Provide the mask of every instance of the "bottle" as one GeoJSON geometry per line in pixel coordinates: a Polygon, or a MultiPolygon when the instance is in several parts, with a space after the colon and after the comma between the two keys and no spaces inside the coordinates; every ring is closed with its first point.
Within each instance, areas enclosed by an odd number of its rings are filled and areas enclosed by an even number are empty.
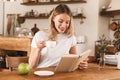
{"type": "Polygon", "coordinates": [[[35,36],[35,33],[39,31],[39,28],[37,28],[37,23],[36,25],[35,23],[33,28],[31,28],[31,30],[35,36]]]}
{"type": "Polygon", "coordinates": [[[34,16],[34,12],[32,8],[31,10],[30,12],[30,16],[34,17],[32,16],[34,16]]]}

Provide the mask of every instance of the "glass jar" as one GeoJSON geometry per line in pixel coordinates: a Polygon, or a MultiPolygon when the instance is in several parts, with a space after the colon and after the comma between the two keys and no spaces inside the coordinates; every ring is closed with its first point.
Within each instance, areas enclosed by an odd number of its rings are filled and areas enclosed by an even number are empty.
{"type": "Polygon", "coordinates": [[[105,53],[100,53],[99,66],[99,68],[104,68],[105,64],[105,53]]]}

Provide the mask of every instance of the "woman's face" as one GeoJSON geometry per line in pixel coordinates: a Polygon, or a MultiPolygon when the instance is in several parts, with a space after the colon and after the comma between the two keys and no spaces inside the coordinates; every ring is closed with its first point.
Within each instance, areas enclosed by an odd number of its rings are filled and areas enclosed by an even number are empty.
{"type": "Polygon", "coordinates": [[[59,33],[64,33],[66,31],[70,24],[70,16],[65,13],[61,14],[60,14],[54,17],[53,21],[55,25],[56,29],[58,32],[59,33]]]}

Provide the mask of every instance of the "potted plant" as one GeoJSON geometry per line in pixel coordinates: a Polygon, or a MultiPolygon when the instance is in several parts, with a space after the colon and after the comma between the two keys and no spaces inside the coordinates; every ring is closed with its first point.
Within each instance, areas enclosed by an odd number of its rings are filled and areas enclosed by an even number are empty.
{"type": "Polygon", "coordinates": [[[104,34],[103,35],[99,37],[99,41],[97,41],[98,50],[97,51],[96,55],[99,60],[99,67],[102,68],[104,67],[105,63],[105,58],[106,48],[108,44],[111,44],[111,41],[109,39],[108,41],[104,34]]]}
{"type": "Polygon", "coordinates": [[[120,52],[120,38],[118,38],[114,41],[114,45],[116,48],[117,52],[120,52]]]}

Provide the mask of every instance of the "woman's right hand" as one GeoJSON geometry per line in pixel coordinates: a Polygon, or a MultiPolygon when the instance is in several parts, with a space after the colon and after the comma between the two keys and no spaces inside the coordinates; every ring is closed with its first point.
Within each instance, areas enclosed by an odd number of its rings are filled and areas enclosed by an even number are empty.
{"type": "Polygon", "coordinates": [[[33,68],[37,66],[40,60],[40,51],[43,50],[41,49],[45,47],[45,41],[39,41],[36,43],[37,47],[38,48],[35,48],[31,47],[31,53],[29,57],[29,64],[31,68],[33,68]]]}
{"type": "Polygon", "coordinates": [[[37,47],[40,49],[44,48],[46,45],[45,46],[45,41],[38,41],[37,43],[37,47]]]}

